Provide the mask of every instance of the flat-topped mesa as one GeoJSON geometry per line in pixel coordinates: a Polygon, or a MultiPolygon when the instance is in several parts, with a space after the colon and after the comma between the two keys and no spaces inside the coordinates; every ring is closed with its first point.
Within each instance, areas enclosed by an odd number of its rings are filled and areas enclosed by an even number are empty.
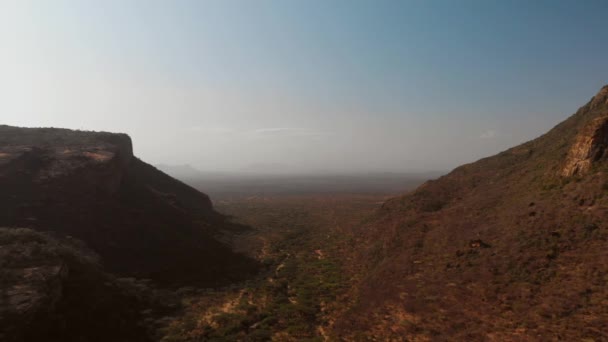
{"type": "Polygon", "coordinates": [[[134,156],[131,140],[126,134],[75,131],[51,128],[24,128],[0,126],[0,226],[30,228],[41,231],[50,231],[63,236],[68,235],[82,240],[101,256],[103,264],[111,271],[123,275],[150,278],[164,284],[204,283],[208,286],[243,278],[257,269],[255,262],[234,252],[226,245],[214,238],[228,224],[222,215],[214,211],[208,196],[165,174],[134,156]]]}
{"type": "Polygon", "coordinates": [[[0,126],[0,176],[9,178],[13,177],[26,178],[33,182],[47,182],[78,174],[82,180],[81,185],[85,188],[91,186],[109,192],[116,191],[133,157],[133,151],[131,139],[128,135],[100,132],[89,132],[50,128],[21,128],[6,126],[0,126]]]}
{"type": "Polygon", "coordinates": [[[74,131],[66,129],[48,128],[23,128],[0,125],[0,162],[5,162],[18,158],[24,153],[35,151],[39,153],[46,152],[47,158],[70,159],[81,159],[81,163],[87,160],[99,162],[109,161],[118,155],[124,164],[128,163],[133,156],[132,141],[128,135],[120,133],[74,131]]]}

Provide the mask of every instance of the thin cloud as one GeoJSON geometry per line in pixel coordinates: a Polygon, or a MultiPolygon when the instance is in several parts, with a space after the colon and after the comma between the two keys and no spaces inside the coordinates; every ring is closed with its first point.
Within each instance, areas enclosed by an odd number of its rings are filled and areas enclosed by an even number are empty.
{"type": "Polygon", "coordinates": [[[266,128],[262,128],[256,129],[253,132],[258,135],[263,136],[273,136],[277,135],[286,136],[314,137],[325,136],[330,134],[330,132],[313,130],[301,128],[279,127],[270,127],[266,128]]]}
{"type": "Polygon", "coordinates": [[[285,137],[318,137],[330,135],[332,132],[324,131],[319,131],[303,128],[281,127],[270,127],[247,130],[241,130],[227,127],[196,125],[184,128],[184,130],[195,132],[204,132],[220,134],[248,134],[260,137],[287,136],[285,137]]]}
{"type": "Polygon", "coordinates": [[[273,127],[271,128],[262,128],[256,129],[255,128],[254,133],[259,134],[270,134],[287,133],[300,130],[300,129],[295,128],[279,127],[273,127]]]}
{"type": "Polygon", "coordinates": [[[188,131],[199,132],[208,132],[222,134],[229,134],[238,132],[234,129],[226,127],[211,126],[195,125],[196,126],[191,126],[184,129],[188,131]]]}

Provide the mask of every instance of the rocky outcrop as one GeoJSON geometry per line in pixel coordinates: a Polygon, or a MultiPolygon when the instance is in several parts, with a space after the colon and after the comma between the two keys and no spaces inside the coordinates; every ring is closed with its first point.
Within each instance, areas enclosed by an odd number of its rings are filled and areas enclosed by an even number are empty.
{"type": "Polygon", "coordinates": [[[60,240],[28,229],[0,228],[0,341],[7,342],[51,341],[138,341],[142,342],[151,340],[141,325],[142,319],[141,311],[144,304],[132,290],[121,286],[118,280],[104,273],[98,264],[96,256],[80,242],[73,239],[60,240]]]}
{"type": "MultiPolygon", "coordinates": [[[[572,147],[569,152],[563,169],[562,170],[562,175],[567,177],[577,175],[581,175],[587,173],[594,163],[608,158],[608,113],[594,119],[583,128],[578,134],[572,147]]],[[[607,101],[600,97],[600,101],[607,101]]],[[[604,88],[607,93],[608,88],[604,88]]]]}
{"type": "MultiPolygon", "coordinates": [[[[20,268],[10,270],[10,282],[2,284],[0,300],[0,324],[5,330],[0,333],[0,340],[6,341],[14,339],[14,337],[19,335],[20,330],[32,323],[38,316],[47,314],[53,310],[61,297],[63,285],[63,281],[68,274],[66,265],[61,262],[56,265],[49,265],[20,268]]],[[[7,277],[6,272],[9,270],[4,270],[4,277],[7,277]]]]}
{"type": "Polygon", "coordinates": [[[69,273],[67,264],[59,255],[58,243],[49,237],[26,229],[16,229],[0,228],[0,262],[2,267],[0,271],[0,341],[16,341],[22,339],[23,331],[41,316],[49,315],[55,308],[62,296],[63,284],[69,273]]]}

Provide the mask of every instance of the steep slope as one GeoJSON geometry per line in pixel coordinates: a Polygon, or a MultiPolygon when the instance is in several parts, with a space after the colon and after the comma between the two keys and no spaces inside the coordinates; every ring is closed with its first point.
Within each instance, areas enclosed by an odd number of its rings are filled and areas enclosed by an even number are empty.
{"type": "Polygon", "coordinates": [[[415,340],[485,340],[502,341],[608,339],[605,328],[608,321],[608,252],[606,246],[608,236],[608,85],[569,118],[541,137],[488,158],[460,167],[443,177],[426,183],[410,194],[389,200],[368,224],[357,232],[357,257],[362,266],[360,283],[354,294],[356,304],[338,321],[336,334],[346,339],[415,340]]]}
{"type": "Polygon", "coordinates": [[[0,226],[25,227],[73,236],[84,241],[99,254],[108,270],[123,275],[150,278],[164,284],[195,283],[213,285],[241,278],[256,269],[255,263],[240,255],[233,253],[229,247],[217,240],[223,230],[233,229],[223,216],[214,211],[207,196],[168,176],[133,156],[131,141],[127,135],[119,134],[74,131],[61,129],[40,129],[0,126],[0,226]]]}

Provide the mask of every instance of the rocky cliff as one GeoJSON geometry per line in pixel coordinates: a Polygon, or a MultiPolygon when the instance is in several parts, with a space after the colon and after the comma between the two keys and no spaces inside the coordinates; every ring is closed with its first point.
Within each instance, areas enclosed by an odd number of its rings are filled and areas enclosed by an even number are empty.
{"type": "Polygon", "coordinates": [[[127,135],[98,132],[86,132],[48,128],[23,128],[0,126],[0,225],[11,227],[27,227],[42,231],[51,231],[83,240],[98,253],[109,271],[124,275],[149,278],[165,284],[196,283],[214,285],[241,278],[255,270],[256,266],[252,261],[231,251],[230,247],[218,241],[216,237],[231,226],[224,217],[213,210],[211,202],[207,196],[157,170],[134,156],[131,140],[127,135]]]}
{"type": "Polygon", "coordinates": [[[7,228],[0,228],[0,340],[7,342],[40,341],[152,341],[151,336],[142,324],[144,307],[150,306],[132,294],[129,288],[122,286],[118,280],[102,271],[97,262],[97,256],[75,239],[59,239],[27,229],[7,228]]]}
{"type": "Polygon", "coordinates": [[[594,163],[608,159],[608,86],[605,86],[592,98],[590,102],[580,109],[569,121],[579,120],[582,123],[576,127],[576,135],[566,158],[561,174],[566,177],[577,175],[584,175],[590,170],[594,163]]]}
{"type": "Polygon", "coordinates": [[[577,135],[576,140],[569,153],[562,174],[567,177],[577,175],[582,175],[586,173],[590,170],[594,163],[608,159],[608,112],[594,119],[583,128],[577,135]]]}

